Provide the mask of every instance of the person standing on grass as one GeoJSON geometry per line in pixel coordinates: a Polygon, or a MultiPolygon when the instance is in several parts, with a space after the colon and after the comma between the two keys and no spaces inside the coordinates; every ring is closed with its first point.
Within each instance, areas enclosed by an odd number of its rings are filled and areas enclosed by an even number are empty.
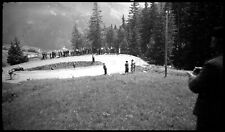
{"type": "Polygon", "coordinates": [[[131,72],[133,73],[135,70],[135,64],[133,58],[131,61],[131,72]]]}
{"type": "Polygon", "coordinates": [[[105,64],[106,63],[103,63],[104,75],[107,75],[107,68],[105,64]]]}
{"type": "Polygon", "coordinates": [[[194,69],[193,73],[189,72],[187,72],[187,73],[189,77],[188,83],[189,81],[189,89],[194,93],[198,94],[198,96],[193,112],[193,114],[197,116],[197,122],[196,129],[199,130],[219,130],[223,128],[224,128],[223,124],[223,116],[222,116],[224,112],[222,109],[222,98],[224,95],[222,89],[225,88],[221,85],[223,85],[223,50],[222,46],[223,42],[223,37],[224,29],[225,28],[221,27],[219,28],[215,28],[211,38],[211,48],[213,48],[215,52],[215,58],[212,59],[206,62],[203,66],[198,75],[194,74],[196,69],[194,69]]]}
{"type": "Polygon", "coordinates": [[[131,73],[133,73],[133,58],[131,61],[131,73]]]}
{"type": "Polygon", "coordinates": [[[125,66],[125,73],[128,73],[129,71],[129,66],[128,61],[126,61],[125,66]]]}

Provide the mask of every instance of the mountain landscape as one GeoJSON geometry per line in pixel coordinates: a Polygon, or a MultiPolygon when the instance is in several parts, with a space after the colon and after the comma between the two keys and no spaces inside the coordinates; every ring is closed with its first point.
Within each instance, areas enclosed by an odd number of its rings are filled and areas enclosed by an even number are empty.
{"type": "MultiPolygon", "coordinates": [[[[64,46],[70,49],[71,43],[71,36],[72,28],[76,23],[79,31],[83,32],[88,29],[89,21],[91,14],[92,14],[93,2],[16,2],[12,3],[4,3],[3,6],[3,45],[8,44],[15,38],[13,37],[18,37],[21,42],[21,45],[26,45],[39,48],[45,50],[50,50],[59,49],[64,46]]],[[[131,3],[121,3],[112,2],[114,3],[106,2],[100,2],[99,5],[101,12],[103,22],[101,26],[109,26],[112,24],[117,26],[121,25],[121,20],[123,13],[127,17],[129,11],[129,7],[131,3]]]]}

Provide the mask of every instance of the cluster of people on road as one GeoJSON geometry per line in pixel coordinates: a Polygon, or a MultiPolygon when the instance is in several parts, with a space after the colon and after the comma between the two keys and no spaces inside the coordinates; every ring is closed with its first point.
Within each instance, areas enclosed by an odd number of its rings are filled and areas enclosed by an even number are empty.
{"type": "Polygon", "coordinates": [[[66,57],[70,55],[70,51],[68,50],[64,51],[53,51],[48,53],[46,52],[42,52],[42,60],[44,60],[48,58],[53,59],[51,58],[56,58],[57,56],[60,57],[66,57]]]}
{"type": "Polygon", "coordinates": [[[83,49],[69,50],[63,50],[48,52],[42,52],[42,60],[49,58],[51,59],[57,57],[57,56],[60,57],[74,56],[79,55],[83,55],[88,54],[95,53],[99,55],[104,54],[111,54],[116,53],[116,52],[115,48],[107,48],[93,49],[93,50],[86,48],[81,48],[83,49]]]}

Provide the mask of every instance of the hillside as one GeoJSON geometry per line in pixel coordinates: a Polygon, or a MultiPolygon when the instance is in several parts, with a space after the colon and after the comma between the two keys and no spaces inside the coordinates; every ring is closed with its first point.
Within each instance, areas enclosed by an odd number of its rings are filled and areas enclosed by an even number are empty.
{"type": "Polygon", "coordinates": [[[188,88],[187,81],[187,77],[173,74],[169,74],[167,78],[164,78],[162,73],[151,71],[144,72],[136,71],[135,73],[126,75],[116,74],[108,76],[85,77],[66,79],[54,79],[34,80],[23,82],[16,84],[3,83],[2,92],[2,114],[3,128],[6,130],[57,130],[129,130],[194,130],[196,118],[192,113],[193,108],[196,97],[188,88]]]}
{"type": "MultiPolygon", "coordinates": [[[[22,66],[24,69],[33,68],[41,66],[59,63],[64,62],[86,61],[92,61],[92,56],[90,55],[83,55],[81,56],[73,56],[62,58],[57,58],[44,60],[30,61],[28,62],[6,67],[3,68],[3,76],[2,81],[11,82],[18,82],[25,81],[28,79],[36,79],[57,78],[68,78],[84,76],[94,76],[101,75],[103,74],[103,70],[102,65],[93,66],[87,67],[83,67],[67,69],[46,70],[40,70],[42,71],[37,70],[33,71],[26,71],[16,72],[16,75],[14,80],[8,80],[9,78],[7,71],[15,67],[22,66]]],[[[124,73],[125,66],[124,68],[125,61],[129,61],[129,64],[132,59],[136,62],[136,66],[141,66],[143,67],[148,65],[148,63],[141,59],[137,57],[129,55],[123,54],[119,54],[121,55],[95,55],[95,61],[98,61],[106,64],[107,68],[108,74],[120,73],[124,73]]]]}

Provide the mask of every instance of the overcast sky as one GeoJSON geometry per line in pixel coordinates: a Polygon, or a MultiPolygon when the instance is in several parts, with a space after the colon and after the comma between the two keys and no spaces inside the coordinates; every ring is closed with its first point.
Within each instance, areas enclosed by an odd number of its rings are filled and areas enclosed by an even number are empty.
{"type": "MultiPolygon", "coordinates": [[[[80,31],[88,28],[88,24],[93,7],[93,2],[19,2],[15,3],[3,3],[3,42],[8,42],[16,36],[19,38],[24,45],[29,45],[34,46],[45,49],[56,49],[60,48],[65,45],[67,48],[70,44],[71,34],[73,25],[76,23],[80,31]]],[[[112,24],[117,26],[121,25],[121,18],[124,13],[126,20],[128,15],[130,4],[132,3],[128,2],[99,2],[98,4],[101,11],[102,18],[103,22],[106,27],[112,24]]],[[[143,3],[140,4],[143,5],[143,3]]]]}

